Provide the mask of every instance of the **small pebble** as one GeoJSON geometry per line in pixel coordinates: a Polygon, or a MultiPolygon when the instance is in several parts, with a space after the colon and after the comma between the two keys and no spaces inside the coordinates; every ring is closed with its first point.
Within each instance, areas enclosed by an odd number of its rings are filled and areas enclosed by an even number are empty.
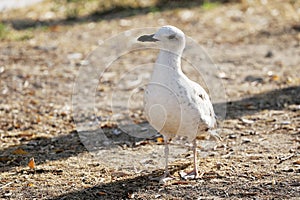
{"type": "Polygon", "coordinates": [[[232,135],[229,135],[229,139],[236,139],[238,137],[234,134],[230,134],[232,135]]]}
{"type": "Polygon", "coordinates": [[[291,168],[286,168],[281,170],[284,172],[293,172],[295,170],[291,168]]]}
{"type": "Polygon", "coordinates": [[[242,138],[242,143],[248,143],[252,142],[252,140],[248,138],[244,138],[243,140],[242,138]]]}
{"type": "Polygon", "coordinates": [[[270,58],[274,56],[273,52],[270,50],[266,53],[265,57],[268,58],[270,58]]]}

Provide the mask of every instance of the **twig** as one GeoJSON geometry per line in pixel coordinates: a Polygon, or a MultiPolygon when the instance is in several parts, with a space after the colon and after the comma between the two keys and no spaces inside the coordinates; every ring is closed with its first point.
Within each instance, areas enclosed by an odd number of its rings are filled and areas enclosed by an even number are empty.
{"type": "Polygon", "coordinates": [[[285,161],[289,159],[290,159],[296,155],[294,154],[288,156],[287,157],[279,158],[280,161],[277,163],[280,164],[285,161]]]}
{"type": "Polygon", "coordinates": [[[0,187],[2,190],[5,186],[6,187],[13,183],[14,182],[10,182],[6,184],[1,186],[0,187]]]}

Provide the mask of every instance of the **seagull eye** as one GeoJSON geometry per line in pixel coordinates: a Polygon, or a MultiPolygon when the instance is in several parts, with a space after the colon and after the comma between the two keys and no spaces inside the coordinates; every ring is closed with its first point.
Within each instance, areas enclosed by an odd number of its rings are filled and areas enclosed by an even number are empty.
{"type": "Polygon", "coordinates": [[[175,37],[175,35],[172,35],[168,36],[168,39],[174,39],[175,37]]]}

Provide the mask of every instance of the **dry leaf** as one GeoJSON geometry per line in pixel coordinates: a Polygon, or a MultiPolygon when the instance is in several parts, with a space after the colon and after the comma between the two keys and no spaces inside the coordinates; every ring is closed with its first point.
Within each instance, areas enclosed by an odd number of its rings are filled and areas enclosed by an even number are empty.
{"type": "Polygon", "coordinates": [[[206,140],[207,138],[207,136],[203,134],[199,135],[197,135],[196,138],[198,140],[206,140]]]}
{"type": "Polygon", "coordinates": [[[26,93],[31,96],[35,95],[35,91],[34,90],[30,90],[26,93]]]}
{"type": "Polygon", "coordinates": [[[31,132],[25,131],[20,133],[19,132],[18,137],[32,137],[33,135],[33,133],[31,132]]]}
{"type": "Polygon", "coordinates": [[[32,183],[28,183],[27,186],[32,187],[35,185],[32,183]]]}
{"type": "Polygon", "coordinates": [[[54,26],[50,26],[49,29],[51,32],[55,32],[59,31],[59,26],[57,25],[52,25],[54,26]]]}
{"type": "Polygon", "coordinates": [[[109,121],[107,121],[102,123],[101,124],[101,128],[117,128],[117,124],[113,122],[109,121]]]}
{"type": "Polygon", "coordinates": [[[271,78],[272,81],[279,81],[280,77],[277,75],[272,75],[271,78]]]}
{"type": "Polygon", "coordinates": [[[157,143],[164,143],[164,141],[163,137],[159,137],[155,140],[157,140],[157,143]]]}
{"type": "Polygon", "coordinates": [[[35,167],[35,162],[33,156],[28,163],[28,167],[31,169],[34,169],[35,167]]]}
{"type": "Polygon", "coordinates": [[[33,105],[37,105],[39,102],[35,100],[32,99],[28,102],[33,105]]]}
{"type": "Polygon", "coordinates": [[[60,153],[64,151],[64,149],[58,148],[54,150],[56,154],[57,153],[60,153]]]}
{"type": "Polygon", "coordinates": [[[129,199],[133,199],[135,196],[133,192],[131,190],[129,193],[128,191],[128,195],[127,193],[129,199]]]}
{"type": "Polygon", "coordinates": [[[16,155],[25,155],[29,153],[20,148],[17,149],[12,152],[12,153],[16,155]]]}
{"type": "Polygon", "coordinates": [[[293,164],[298,165],[300,165],[300,160],[296,160],[298,161],[293,162],[293,164]]]}
{"type": "Polygon", "coordinates": [[[2,163],[12,160],[10,157],[6,156],[0,156],[0,162],[4,162],[2,163]]]}
{"type": "Polygon", "coordinates": [[[177,181],[172,184],[174,185],[189,185],[192,183],[189,181],[177,181]]]}
{"type": "Polygon", "coordinates": [[[106,193],[101,191],[96,194],[100,195],[106,195],[106,193]]]}
{"type": "Polygon", "coordinates": [[[40,123],[41,121],[40,116],[37,116],[36,119],[36,123],[40,123]]]}

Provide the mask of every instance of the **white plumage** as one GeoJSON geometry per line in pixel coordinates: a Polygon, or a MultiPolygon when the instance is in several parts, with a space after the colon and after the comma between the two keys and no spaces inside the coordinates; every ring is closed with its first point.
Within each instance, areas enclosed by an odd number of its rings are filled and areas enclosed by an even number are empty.
{"type": "Polygon", "coordinates": [[[166,167],[164,177],[160,180],[165,181],[170,175],[168,169],[168,151],[169,153],[168,143],[171,139],[178,136],[187,138],[188,141],[193,142],[194,152],[194,170],[188,174],[195,178],[198,176],[196,146],[196,136],[205,132],[209,129],[214,127],[216,123],[215,115],[212,104],[206,91],[197,83],[189,79],[181,70],[181,57],[185,44],[185,36],[183,32],[174,26],[163,26],[155,34],[142,36],[137,39],[143,42],[155,42],[160,46],[160,51],[154,67],[151,79],[145,90],[144,99],[144,112],[150,124],[164,136],[165,145],[166,167]]]}

